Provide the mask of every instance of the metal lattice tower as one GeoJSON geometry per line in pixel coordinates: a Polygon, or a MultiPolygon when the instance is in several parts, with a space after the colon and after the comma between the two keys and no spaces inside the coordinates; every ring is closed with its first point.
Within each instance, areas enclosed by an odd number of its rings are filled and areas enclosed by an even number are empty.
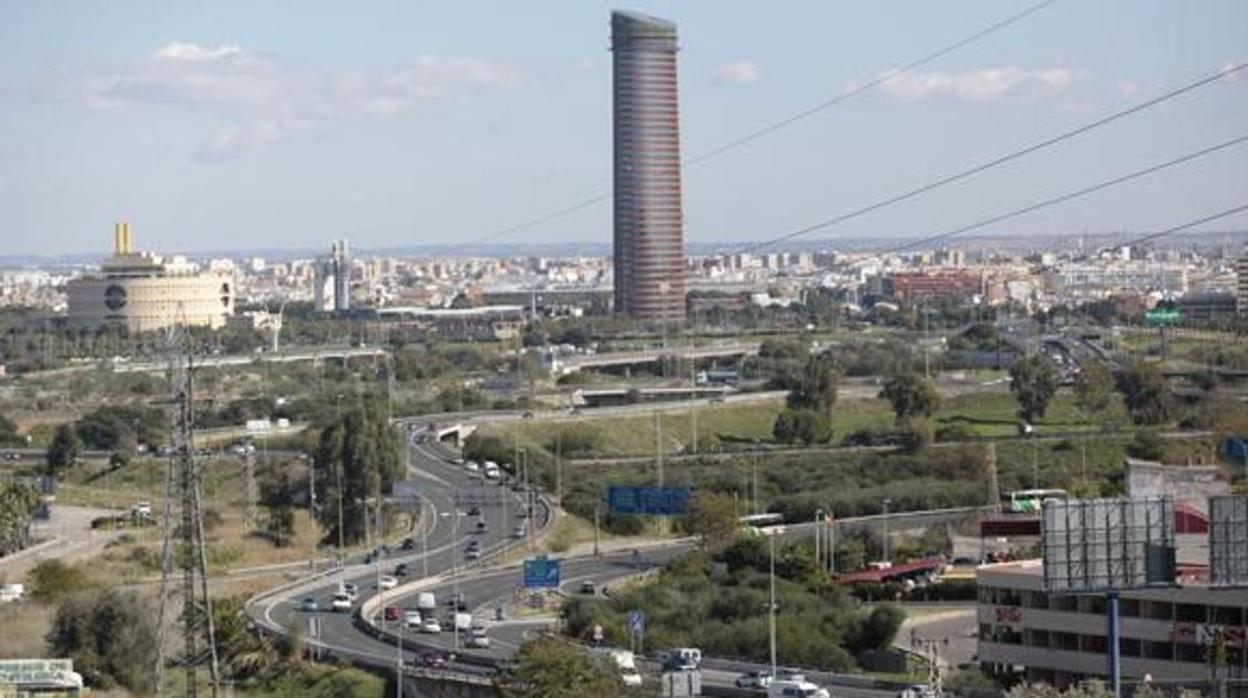
{"type": "Polygon", "coordinates": [[[174,665],[183,669],[185,676],[184,696],[199,695],[199,672],[206,664],[210,675],[211,695],[216,696],[219,679],[211,603],[208,591],[206,556],[203,531],[201,475],[196,463],[193,437],[194,419],[193,367],[184,330],[176,325],[166,335],[166,350],[169,366],[171,393],[170,405],[172,452],[166,471],[166,493],[163,522],[164,536],[156,684],[156,695],[165,695],[166,634],[170,626],[169,603],[175,567],[181,574],[183,653],[172,660],[174,665]],[[178,506],[177,519],[174,515],[175,499],[178,506]]]}

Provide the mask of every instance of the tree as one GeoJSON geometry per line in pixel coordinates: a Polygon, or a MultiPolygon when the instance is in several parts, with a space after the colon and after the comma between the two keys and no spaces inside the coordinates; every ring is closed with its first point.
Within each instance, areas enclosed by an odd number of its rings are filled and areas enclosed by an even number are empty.
{"type": "Polygon", "coordinates": [[[30,543],[30,528],[31,518],[39,506],[40,498],[38,491],[30,485],[18,481],[7,484],[0,484],[0,555],[6,555],[21,549],[30,543]]]}
{"type": "Polygon", "coordinates": [[[46,461],[49,474],[54,477],[58,476],[64,470],[77,464],[81,451],[82,445],[77,433],[70,424],[62,424],[57,427],[46,454],[46,461]]]}
{"type": "Polygon", "coordinates": [[[1136,425],[1156,425],[1164,423],[1169,418],[1171,407],[1167,382],[1158,365],[1137,360],[1125,369],[1119,376],[1117,387],[1123,395],[1127,410],[1136,425]]]}
{"type": "Polygon", "coordinates": [[[385,402],[375,396],[360,396],[343,406],[342,415],[321,430],[314,458],[320,503],[319,518],[328,542],[337,543],[340,538],[348,545],[361,541],[365,537],[370,511],[368,502],[391,491],[393,481],[402,476],[403,468],[400,458],[399,439],[387,422],[385,402]],[[340,533],[338,514],[342,512],[340,533]]]}
{"type": "Polygon", "coordinates": [[[138,693],[148,693],[152,687],[151,659],[156,653],[157,634],[152,611],[144,607],[134,593],[125,593],[110,589],[74,596],[59,605],[46,639],[51,655],[73,658],[75,668],[91,686],[109,688],[118,684],[138,693]]]}
{"type": "Polygon", "coordinates": [[[278,660],[278,652],[266,635],[253,632],[250,619],[246,612],[246,596],[236,595],[213,600],[212,605],[214,636],[220,666],[228,676],[238,679],[254,676],[274,666],[278,660]]]}
{"type": "Polygon", "coordinates": [[[851,647],[854,652],[858,653],[869,650],[879,650],[888,648],[892,643],[900,626],[905,619],[905,613],[900,609],[890,604],[883,604],[875,607],[866,617],[862,619],[857,633],[851,642],[851,647]]]}
{"type": "Polygon", "coordinates": [[[1112,377],[1108,369],[1100,361],[1089,361],[1082,365],[1074,386],[1077,403],[1086,420],[1106,412],[1112,399],[1113,384],[1112,377]]]}
{"type": "Polygon", "coordinates": [[[787,402],[789,408],[796,410],[812,410],[823,413],[830,421],[837,396],[837,385],[838,375],[831,356],[827,353],[809,356],[805,364],[797,384],[790,392],[787,402]]]}
{"type": "Polygon", "coordinates": [[[1058,390],[1059,384],[1059,376],[1049,359],[1038,353],[1018,359],[1009,370],[1011,380],[1010,389],[1015,395],[1019,405],[1019,417],[1029,423],[1039,417],[1043,417],[1051,400],[1058,390]]]}
{"type": "Polygon", "coordinates": [[[287,547],[294,533],[294,494],[288,471],[285,467],[279,467],[278,471],[270,476],[262,487],[261,497],[269,515],[265,527],[268,537],[276,547],[287,547]]]}
{"type": "Polygon", "coordinates": [[[605,659],[592,656],[582,648],[568,641],[552,636],[542,636],[522,644],[515,657],[516,668],[513,674],[499,679],[499,691],[508,698],[579,698],[583,696],[617,696],[623,693],[618,680],[605,659]]]}
{"type": "Polygon", "coordinates": [[[830,440],[832,436],[831,424],[825,414],[809,409],[787,409],[778,414],[773,426],[773,436],[779,441],[786,443],[800,441],[808,446],[814,443],[824,443],[830,440]]]}
{"type": "Polygon", "coordinates": [[[939,404],[939,396],[932,382],[912,372],[896,373],[888,379],[878,397],[888,400],[893,406],[896,423],[900,424],[916,416],[930,417],[939,404]]]}
{"type": "Polygon", "coordinates": [[[780,412],[777,416],[773,424],[773,437],[778,441],[784,443],[793,443],[797,438],[797,410],[787,409],[780,412]]]}
{"type": "Polygon", "coordinates": [[[1161,461],[1164,456],[1165,447],[1162,438],[1156,429],[1142,428],[1135,432],[1132,442],[1128,444],[1126,448],[1128,455],[1137,458],[1154,461],[1161,461]]]}
{"type": "Polygon", "coordinates": [[[3,415],[0,415],[0,447],[21,447],[27,445],[25,437],[20,434],[15,423],[3,415]]]}
{"type": "Polygon", "coordinates": [[[687,530],[693,534],[702,536],[702,546],[711,549],[719,549],[732,541],[739,529],[734,502],[726,496],[707,490],[699,490],[692,499],[686,521],[687,530]]]}

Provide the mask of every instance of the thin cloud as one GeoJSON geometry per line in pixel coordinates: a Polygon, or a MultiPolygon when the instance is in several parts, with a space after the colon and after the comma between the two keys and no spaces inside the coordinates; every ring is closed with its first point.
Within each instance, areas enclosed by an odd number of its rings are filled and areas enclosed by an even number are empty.
{"type": "Polygon", "coordinates": [[[1054,67],[1038,69],[1026,69],[1015,67],[1001,67],[959,72],[904,73],[884,83],[880,88],[884,93],[898,100],[911,102],[934,98],[948,98],[976,102],[992,102],[1008,100],[1031,100],[1064,95],[1081,76],[1079,72],[1063,67],[1054,67]]]}
{"type": "Polygon", "coordinates": [[[155,59],[180,62],[200,62],[239,59],[243,57],[242,49],[238,46],[225,44],[214,47],[206,47],[195,43],[179,42],[172,42],[162,47],[155,52],[155,59]]]}
{"type": "Polygon", "coordinates": [[[213,46],[173,41],[157,49],[144,60],[115,71],[85,75],[71,82],[70,97],[89,108],[114,110],[154,108],[191,109],[220,115],[225,123],[194,150],[197,159],[223,160],[266,149],[294,132],[308,130],[353,118],[378,118],[396,115],[470,90],[515,88],[525,84],[525,74],[513,64],[485,58],[422,56],[411,64],[387,70],[314,70],[294,68],[268,57],[255,56],[232,44],[213,46]]]}
{"type": "Polygon", "coordinates": [[[717,70],[715,78],[717,83],[728,85],[744,85],[758,82],[762,76],[760,68],[753,60],[738,60],[724,64],[717,70]]]}

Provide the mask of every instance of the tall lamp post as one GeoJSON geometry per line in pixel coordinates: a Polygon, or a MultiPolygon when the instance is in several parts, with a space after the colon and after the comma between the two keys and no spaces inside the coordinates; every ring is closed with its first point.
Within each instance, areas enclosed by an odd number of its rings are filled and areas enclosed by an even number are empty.
{"type": "Polygon", "coordinates": [[[882,539],[883,560],[888,562],[889,558],[889,507],[892,499],[886,498],[883,501],[883,509],[882,522],[883,534],[882,539]]]}

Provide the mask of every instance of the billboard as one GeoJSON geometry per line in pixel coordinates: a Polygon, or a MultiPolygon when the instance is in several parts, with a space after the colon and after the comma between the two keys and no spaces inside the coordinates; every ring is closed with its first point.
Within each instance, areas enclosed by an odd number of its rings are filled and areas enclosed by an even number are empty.
{"type": "Polygon", "coordinates": [[[611,485],[608,491],[607,503],[611,513],[619,515],[641,515],[680,516],[686,513],[693,488],[686,486],[663,487],[611,485]]]}
{"type": "Polygon", "coordinates": [[[556,559],[549,559],[544,555],[523,561],[523,584],[525,588],[558,588],[561,583],[561,574],[560,561],[556,559]]]}
{"type": "Polygon", "coordinates": [[[1175,582],[1176,567],[1173,503],[1167,496],[1133,499],[1047,500],[1043,506],[1041,540],[1045,590],[1052,593],[1110,591],[1172,586],[1175,582]]]}
{"type": "Polygon", "coordinates": [[[1210,583],[1215,586],[1248,586],[1248,495],[1225,495],[1210,498],[1209,537],[1210,571],[1210,583]]]}

